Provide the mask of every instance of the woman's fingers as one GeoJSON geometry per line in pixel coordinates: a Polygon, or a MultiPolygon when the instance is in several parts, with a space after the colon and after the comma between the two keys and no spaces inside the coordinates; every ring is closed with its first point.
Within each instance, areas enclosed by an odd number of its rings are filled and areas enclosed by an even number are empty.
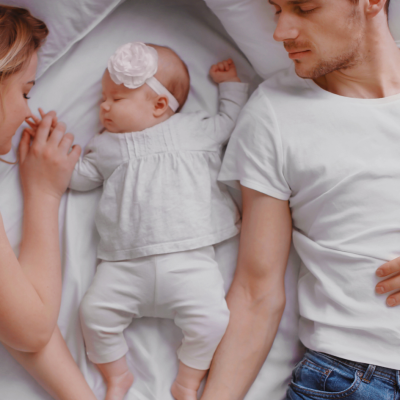
{"type": "Polygon", "coordinates": [[[54,147],[58,147],[60,143],[64,136],[66,129],[66,124],[62,122],[58,122],[55,128],[53,129],[50,128],[50,134],[48,139],[48,143],[52,146],[54,147]]]}
{"type": "Polygon", "coordinates": [[[71,152],[69,153],[68,157],[73,165],[74,166],[78,161],[81,154],[81,147],[78,145],[74,145],[72,148],[71,152]]]}
{"type": "Polygon", "coordinates": [[[391,274],[396,272],[400,272],[400,257],[381,265],[376,271],[376,275],[380,277],[385,277],[391,274]]]}
{"type": "Polygon", "coordinates": [[[62,138],[60,142],[59,143],[58,147],[61,151],[64,154],[68,154],[68,153],[70,150],[74,139],[74,135],[70,133],[66,133],[62,138]]]}
{"type": "Polygon", "coordinates": [[[24,162],[24,161],[29,150],[31,137],[27,130],[24,130],[22,134],[22,135],[19,146],[19,156],[20,162],[24,162]]]}
{"type": "Polygon", "coordinates": [[[35,138],[35,142],[38,144],[42,144],[46,143],[49,136],[52,122],[52,116],[48,114],[47,114],[40,123],[37,129],[37,132],[35,138]]]}
{"type": "Polygon", "coordinates": [[[30,119],[26,119],[25,121],[30,127],[34,129],[38,127],[37,126],[38,124],[29,120],[30,119]]]}

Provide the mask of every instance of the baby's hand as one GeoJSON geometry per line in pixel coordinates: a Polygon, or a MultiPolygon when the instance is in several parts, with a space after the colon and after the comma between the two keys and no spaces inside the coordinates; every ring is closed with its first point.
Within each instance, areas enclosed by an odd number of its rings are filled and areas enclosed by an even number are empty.
{"type": "Polygon", "coordinates": [[[228,59],[218,63],[214,65],[210,68],[210,75],[214,82],[218,84],[224,82],[241,82],[237,75],[236,67],[232,59],[228,59]]]}

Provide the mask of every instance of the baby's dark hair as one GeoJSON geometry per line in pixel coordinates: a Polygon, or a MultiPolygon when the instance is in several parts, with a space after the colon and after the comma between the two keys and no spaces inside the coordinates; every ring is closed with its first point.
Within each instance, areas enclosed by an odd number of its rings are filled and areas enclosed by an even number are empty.
{"type": "Polygon", "coordinates": [[[179,104],[178,112],[182,109],[187,99],[190,88],[190,77],[187,65],[183,61],[174,50],[168,47],[151,44],[146,44],[158,50],[159,56],[159,71],[161,76],[160,79],[161,83],[165,86],[176,99],[179,104]]]}

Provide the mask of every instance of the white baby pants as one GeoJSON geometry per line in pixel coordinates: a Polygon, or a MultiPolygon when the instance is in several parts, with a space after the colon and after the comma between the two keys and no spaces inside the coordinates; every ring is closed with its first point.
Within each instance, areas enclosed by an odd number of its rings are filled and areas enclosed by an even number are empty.
{"type": "Polygon", "coordinates": [[[226,303],[222,277],[215,259],[214,246],[209,246],[195,250],[143,257],[131,260],[113,262],[103,261],[99,264],[92,284],[82,300],[80,312],[82,326],[88,358],[96,364],[106,363],[118,360],[126,354],[128,349],[123,333],[134,318],[147,317],[157,317],[173,319],[176,325],[182,329],[184,337],[177,356],[185,365],[202,371],[209,368],[213,355],[227,327],[229,319],[229,311],[226,303]]]}

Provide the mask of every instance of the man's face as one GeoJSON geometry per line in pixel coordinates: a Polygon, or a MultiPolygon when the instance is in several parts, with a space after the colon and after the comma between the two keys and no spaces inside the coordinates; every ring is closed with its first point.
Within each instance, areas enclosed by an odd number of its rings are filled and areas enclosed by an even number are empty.
{"type": "Polygon", "coordinates": [[[268,0],[276,9],[277,26],[274,35],[274,39],[283,43],[295,65],[296,73],[303,78],[315,79],[337,70],[349,68],[358,64],[361,58],[361,46],[364,29],[364,21],[362,17],[362,0],[359,5],[355,5],[349,0],[268,0]]]}

